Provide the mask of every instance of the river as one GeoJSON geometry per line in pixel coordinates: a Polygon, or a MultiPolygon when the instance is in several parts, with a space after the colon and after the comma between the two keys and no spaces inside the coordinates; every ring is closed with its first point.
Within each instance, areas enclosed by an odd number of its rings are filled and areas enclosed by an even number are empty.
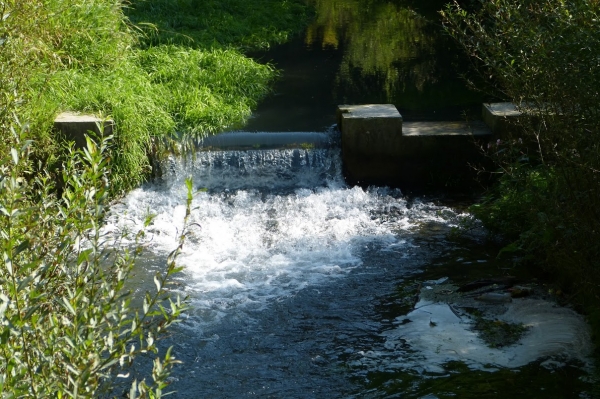
{"type": "MultiPolygon", "coordinates": [[[[163,178],[135,190],[112,208],[106,230],[137,230],[148,212],[157,215],[146,236],[148,252],[139,263],[135,285],[139,293],[152,285],[151,272],[163,266],[168,253],[175,248],[185,212],[185,177],[192,176],[196,192],[192,210],[193,233],[189,236],[179,260],[184,269],[177,279],[179,294],[189,297],[190,309],[160,345],[173,346],[174,355],[183,362],[170,378],[175,398],[484,398],[488,397],[569,398],[591,397],[589,336],[582,318],[570,310],[558,310],[558,320],[543,314],[553,325],[536,319],[518,343],[490,349],[465,315],[447,316],[448,305],[442,309],[419,293],[444,281],[463,283],[482,277],[521,273],[509,262],[496,259],[497,245],[488,241],[484,230],[450,198],[407,195],[397,188],[348,186],[344,181],[334,123],[335,105],[342,103],[393,102],[407,120],[458,119],[477,110],[482,98],[466,89],[453,68],[463,65],[436,26],[434,8],[398,1],[370,1],[361,9],[361,1],[312,1],[319,12],[315,22],[301,38],[253,57],[272,62],[283,71],[273,96],[263,102],[245,129],[249,132],[325,132],[332,137],[328,146],[259,150],[199,151],[195,157],[168,159],[163,165],[163,178]],[[559,336],[551,335],[558,325],[571,326],[559,336]],[[533,334],[541,324],[544,337],[533,334]]],[[[549,295],[536,298],[541,306],[556,308],[549,295]]],[[[538,292],[546,289],[542,282],[534,281],[538,292]]],[[[534,302],[513,302],[526,309],[534,302]]],[[[528,284],[530,276],[518,275],[528,284]]]]}

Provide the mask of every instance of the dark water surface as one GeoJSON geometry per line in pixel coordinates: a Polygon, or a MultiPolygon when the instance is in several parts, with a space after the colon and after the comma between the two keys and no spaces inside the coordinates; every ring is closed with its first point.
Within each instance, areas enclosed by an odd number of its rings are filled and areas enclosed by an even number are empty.
{"type": "Polygon", "coordinates": [[[405,120],[461,120],[468,116],[479,117],[483,95],[469,90],[460,75],[468,72],[468,62],[452,41],[443,31],[437,11],[443,8],[444,2],[438,0],[418,2],[414,1],[308,0],[317,10],[316,19],[304,34],[288,43],[274,48],[266,52],[251,54],[256,59],[273,64],[282,71],[282,77],[275,86],[274,93],[260,105],[245,130],[252,131],[321,131],[334,123],[335,109],[340,104],[391,103],[396,105],[405,120]]]}
{"type": "MultiPolygon", "coordinates": [[[[177,398],[384,398],[388,397],[421,398],[471,397],[586,398],[592,382],[585,372],[589,338],[581,318],[568,310],[564,319],[545,324],[539,340],[521,347],[490,348],[472,331],[469,319],[459,323],[429,309],[416,296],[430,285],[426,280],[447,277],[458,284],[476,279],[516,273],[511,264],[494,259],[499,248],[486,244],[485,232],[476,226],[458,237],[453,231],[470,218],[457,208],[445,206],[432,199],[406,198],[398,189],[349,187],[342,181],[339,148],[199,152],[194,159],[170,159],[164,181],[138,188],[113,207],[106,229],[137,231],[149,209],[157,216],[145,237],[149,253],[139,268],[139,289],[152,289],[151,273],[163,265],[167,255],[176,245],[184,214],[184,179],[191,174],[199,191],[194,200],[191,221],[195,226],[178,261],[185,268],[178,280],[180,294],[190,297],[190,311],[161,343],[162,347],[174,346],[174,355],[183,362],[173,373],[171,386],[177,398]],[[513,366],[511,359],[523,359],[527,359],[513,366]]],[[[534,322],[531,335],[540,333],[534,322]]]]}

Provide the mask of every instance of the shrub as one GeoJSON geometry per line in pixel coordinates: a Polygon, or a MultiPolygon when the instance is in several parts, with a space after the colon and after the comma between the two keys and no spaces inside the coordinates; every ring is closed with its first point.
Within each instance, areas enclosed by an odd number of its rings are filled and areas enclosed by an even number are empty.
{"type": "Polygon", "coordinates": [[[581,302],[596,303],[600,293],[600,142],[600,107],[600,72],[598,54],[600,47],[600,37],[597,33],[600,5],[597,1],[577,0],[567,2],[560,0],[527,1],[507,0],[485,0],[468,10],[456,2],[443,11],[446,29],[472,58],[475,70],[483,76],[497,96],[514,103],[523,111],[524,116],[506,137],[502,137],[499,146],[490,146],[489,153],[495,160],[501,177],[485,202],[474,208],[477,214],[492,227],[511,239],[512,243],[506,250],[518,250],[559,277],[572,294],[577,294],[581,302]]]}
{"type": "MultiPolygon", "coordinates": [[[[46,174],[32,173],[30,156],[34,143],[13,129],[15,146],[6,154],[2,154],[0,170],[0,244],[3,258],[0,271],[0,391],[3,397],[70,398],[92,398],[108,387],[118,373],[123,374],[136,356],[157,351],[155,343],[164,329],[174,322],[184,307],[179,299],[172,300],[164,289],[178,269],[175,260],[183,242],[183,233],[179,247],[170,256],[166,268],[154,276],[156,291],[145,295],[139,309],[131,306],[132,294],[127,287],[129,276],[142,249],[138,246],[121,249],[119,244],[100,234],[100,227],[108,206],[110,161],[107,157],[109,138],[98,145],[88,138],[88,147],[82,151],[70,151],[63,167],[62,199],[55,196],[56,187],[46,174]]],[[[153,384],[135,380],[129,397],[159,397],[166,386],[166,377],[176,361],[168,351],[162,358],[156,356],[152,374],[153,384]]],[[[192,198],[188,196],[188,210],[192,198]]]]}

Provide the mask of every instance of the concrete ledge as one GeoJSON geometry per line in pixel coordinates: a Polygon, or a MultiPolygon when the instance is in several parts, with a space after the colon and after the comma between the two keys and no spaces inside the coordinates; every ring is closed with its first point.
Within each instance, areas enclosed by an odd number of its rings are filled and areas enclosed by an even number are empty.
{"type": "Polygon", "coordinates": [[[489,127],[494,134],[503,135],[517,124],[519,118],[523,116],[522,112],[518,110],[515,104],[508,102],[504,102],[502,103],[484,103],[482,109],[482,116],[483,120],[489,127]]]}
{"type": "Polygon", "coordinates": [[[482,122],[467,123],[458,121],[440,122],[403,122],[402,117],[393,104],[374,104],[372,105],[339,105],[337,112],[338,126],[341,132],[342,153],[344,173],[348,183],[364,185],[389,185],[418,190],[465,186],[473,183],[471,164],[482,163],[482,154],[477,144],[483,144],[492,137],[490,129],[482,122]]]}
{"type": "Polygon", "coordinates": [[[213,150],[218,149],[225,150],[248,149],[287,148],[323,148],[328,147],[332,144],[330,135],[326,133],[316,132],[258,132],[254,133],[246,132],[228,132],[210,136],[198,141],[198,144],[201,150],[213,150]]]}
{"type": "Polygon", "coordinates": [[[112,135],[114,124],[114,120],[105,120],[93,115],[83,114],[79,114],[71,112],[65,112],[60,114],[55,118],[54,125],[55,130],[61,135],[64,140],[75,142],[75,148],[82,148],[86,147],[85,135],[92,131],[96,135],[101,137],[112,135]],[[104,129],[99,129],[101,125],[104,129]]]}
{"type": "Polygon", "coordinates": [[[432,122],[429,121],[425,122],[403,122],[403,137],[413,137],[417,136],[421,137],[428,136],[454,136],[483,137],[492,135],[490,129],[482,121],[474,121],[469,123],[457,121],[448,121],[432,122]]]}

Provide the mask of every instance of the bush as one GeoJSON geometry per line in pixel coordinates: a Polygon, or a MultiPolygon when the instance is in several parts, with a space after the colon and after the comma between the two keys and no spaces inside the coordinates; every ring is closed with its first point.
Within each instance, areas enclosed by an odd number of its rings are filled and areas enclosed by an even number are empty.
{"type": "MultiPolygon", "coordinates": [[[[175,321],[184,307],[179,299],[171,300],[164,289],[177,269],[175,260],[183,242],[183,233],[179,247],[170,256],[166,268],[154,276],[156,291],[145,295],[139,309],[131,306],[132,294],[127,287],[129,276],[142,249],[138,246],[122,249],[108,237],[100,235],[100,227],[108,206],[110,164],[107,155],[109,138],[97,146],[91,139],[84,151],[70,151],[63,167],[62,199],[55,196],[56,187],[46,174],[31,174],[32,167],[30,157],[34,143],[13,129],[13,146],[8,154],[2,154],[0,174],[0,244],[3,257],[0,271],[0,391],[3,397],[70,398],[93,398],[109,387],[118,374],[127,374],[127,366],[140,354],[158,352],[155,343],[164,329],[175,321]]],[[[134,381],[129,397],[160,397],[167,384],[166,378],[175,361],[169,351],[161,357],[155,357],[152,375],[154,384],[134,381]]],[[[188,210],[192,198],[188,196],[188,210]]]]}
{"type": "Polygon", "coordinates": [[[528,1],[508,0],[488,0],[479,2],[468,10],[455,3],[443,11],[446,29],[472,58],[474,67],[487,81],[494,94],[517,105],[525,115],[508,135],[487,150],[496,161],[500,178],[485,202],[472,209],[492,228],[508,237],[513,243],[505,250],[517,250],[528,259],[542,265],[560,279],[564,286],[584,304],[597,303],[600,293],[600,109],[600,66],[598,56],[600,37],[597,33],[600,3],[584,0],[565,1],[559,0],[528,1]]]}

